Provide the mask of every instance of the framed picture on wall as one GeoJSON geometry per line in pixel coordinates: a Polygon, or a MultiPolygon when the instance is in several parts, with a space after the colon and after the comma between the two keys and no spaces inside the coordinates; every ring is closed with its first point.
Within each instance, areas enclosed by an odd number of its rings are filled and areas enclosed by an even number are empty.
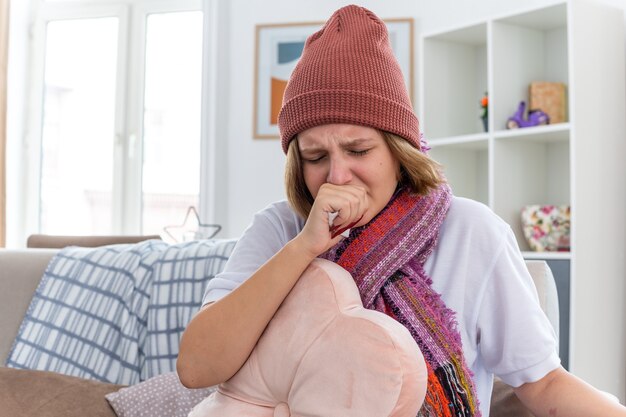
{"type": "MultiPolygon", "coordinates": [[[[302,52],[307,37],[322,27],[323,22],[279,24],[256,25],[254,116],[253,138],[279,138],[277,123],[278,114],[281,107],[283,94],[288,80],[302,52]]],[[[384,19],[389,32],[391,45],[401,67],[408,90],[413,96],[413,19],[384,19]]]]}

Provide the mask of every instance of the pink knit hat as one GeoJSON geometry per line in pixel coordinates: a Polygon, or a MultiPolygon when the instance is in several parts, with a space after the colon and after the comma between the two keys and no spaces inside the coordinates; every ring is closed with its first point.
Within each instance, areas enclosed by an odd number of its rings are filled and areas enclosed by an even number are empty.
{"type": "Polygon", "coordinates": [[[400,67],[393,53],[385,24],[372,12],[362,7],[350,5],[336,11],[321,30],[310,36],[306,41],[302,55],[291,76],[284,94],[282,107],[278,119],[283,151],[287,152],[288,144],[298,133],[315,126],[333,123],[346,123],[366,126],[400,135],[420,150],[419,122],[413,110],[400,67]]]}

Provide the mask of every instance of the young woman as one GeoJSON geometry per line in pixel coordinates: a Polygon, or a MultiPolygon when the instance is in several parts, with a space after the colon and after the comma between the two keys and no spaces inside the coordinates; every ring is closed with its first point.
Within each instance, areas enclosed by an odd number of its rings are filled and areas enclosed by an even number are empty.
{"type": "Polygon", "coordinates": [[[350,272],[357,283],[364,306],[384,312],[408,327],[425,357],[429,373],[426,399],[419,415],[487,416],[494,374],[513,386],[520,399],[538,416],[626,416],[626,410],[563,369],[557,356],[555,335],[536,298],[534,287],[509,226],[482,204],[453,196],[438,166],[426,154],[403,78],[390,46],[384,22],[362,7],[348,6],[336,11],[324,27],[307,40],[303,54],[288,83],[279,119],[283,151],[287,154],[286,187],[289,202],[278,202],[258,213],[239,241],[223,273],[211,281],[205,295],[205,305],[189,325],[181,341],[177,370],[182,383],[189,387],[205,387],[225,381],[237,372],[249,355],[274,313],[312,260],[319,256],[337,263],[350,272]],[[350,230],[346,238],[339,233],[350,230]]]}

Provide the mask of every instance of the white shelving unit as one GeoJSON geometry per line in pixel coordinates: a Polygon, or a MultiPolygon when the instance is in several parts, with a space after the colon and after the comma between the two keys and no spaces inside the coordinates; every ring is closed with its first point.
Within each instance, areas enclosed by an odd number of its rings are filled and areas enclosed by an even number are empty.
{"type": "Polygon", "coordinates": [[[443,165],[455,194],[483,202],[512,226],[525,258],[566,264],[567,274],[560,296],[564,305],[570,306],[561,315],[569,325],[565,332],[569,369],[596,386],[618,395],[623,401],[626,396],[626,371],[624,318],[626,227],[626,168],[626,97],[624,53],[624,19],[622,11],[587,0],[565,0],[546,7],[533,9],[421,36],[421,58],[419,111],[422,128],[432,150],[430,154],[443,165]],[[570,205],[572,212],[571,251],[566,253],[532,253],[523,236],[520,215],[522,207],[530,204],[570,205]],[[528,101],[529,84],[534,81],[564,82],[567,90],[566,123],[511,130],[506,130],[506,120],[515,112],[520,101],[528,101]],[[489,122],[487,133],[483,127],[479,102],[485,92],[489,92],[489,122]]]}

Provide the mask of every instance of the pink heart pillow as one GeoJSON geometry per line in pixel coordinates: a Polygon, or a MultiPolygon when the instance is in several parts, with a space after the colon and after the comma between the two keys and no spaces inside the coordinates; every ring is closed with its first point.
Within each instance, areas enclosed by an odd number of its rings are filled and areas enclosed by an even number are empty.
{"type": "Polygon", "coordinates": [[[363,308],[355,282],[348,272],[332,262],[317,259],[307,269],[274,316],[245,364],[231,379],[219,385],[218,390],[195,407],[189,417],[230,417],[335,416],[350,417],[416,416],[425,396],[427,380],[427,368],[418,346],[404,326],[384,314],[363,308]]]}

